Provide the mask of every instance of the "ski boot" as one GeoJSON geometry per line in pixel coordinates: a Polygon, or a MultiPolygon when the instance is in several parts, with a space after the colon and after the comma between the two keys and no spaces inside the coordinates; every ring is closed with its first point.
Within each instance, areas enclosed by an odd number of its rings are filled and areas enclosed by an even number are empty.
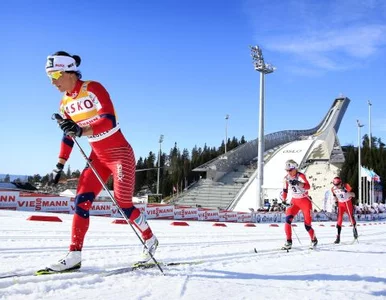
{"type": "Polygon", "coordinates": [[[337,235],[336,240],[335,239],[334,244],[339,244],[340,242],[340,235],[337,235]]]}
{"type": "Polygon", "coordinates": [[[69,251],[65,257],[61,259],[56,263],[52,264],[45,269],[56,272],[63,272],[75,270],[81,268],[81,251],[69,251]]]}
{"type": "Polygon", "coordinates": [[[287,251],[291,249],[292,247],[292,240],[287,240],[283,247],[280,249],[284,250],[288,250],[287,251]]]}
{"type": "Polygon", "coordinates": [[[146,248],[144,245],[143,250],[141,256],[141,257],[138,262],[139,264],[148,262],[154,255],[157,248],[159,244],[158,240],[154,234],[153,235],[150,239],[149,239],[145,241],[146,248]]]}
{"type": "Polygon", "coordinates": [[[317,246],[318,242],[317,238],[315,236],[314,239],[311,240],[311,243],[309,248],[312,249],[313,249],[317,246]]]}

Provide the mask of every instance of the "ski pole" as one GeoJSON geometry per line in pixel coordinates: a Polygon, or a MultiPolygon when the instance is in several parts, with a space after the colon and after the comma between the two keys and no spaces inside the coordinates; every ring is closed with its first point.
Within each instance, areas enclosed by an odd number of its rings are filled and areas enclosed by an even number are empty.
{"type": "MultiPolygon", "coordinates": [[[[122,216],[130,226],[144,247],[148,250],[149,250],[144,241],[142,239],[139,235],[122,209],[121,209],[116,200],[107,187],[105,183],[97,171],[94,167],[82,148],[81,146],[75,137],[72,137],[79,150],[89,166],[101,184],[103,188],[108,194],[110,198],[114,205],[115,205],[122,216]]],[[[159,269],[163,275],[165,275],[160,265],[150,251],[149,252],[149,254],[151,258],[159,269]]],[[[64,120],[59,114],[55,113],[52,115],[52,119],[57,121],[60,124],[64,120]]]]}
{"type": "Polygon", "coordinates": [[[328,216],[326,212],[325,212],[317,205],[316,204],[308,195],[307,197],[311,202],[319,211],[323,212],[323,213],[330,221],[334,221],[329,215],[328,216]]]}
{"type": "MultiPolygon", "coordinates": [[[[291,230],[295,235],[300,245],[302,245],[301,240],[300,240],[298,235],[296,231],[292,225],[292,221],[291,224],[288,224],[291,226],[291,230]]],[[[290,206],[290,204],[287,204],[286,200],[284,204],[284,205],[286,208],[290,206]]]]}
{"type": "MultiPolygon", "coordinates": [[[[350,212],[347,201],[345,202],[347,210],[349,217],[350,222],[353,227],[353,229],[356,233],[357,236],[357,232],[356,225],[353,224],[354,218],[354,217],[350,212]]],[[[356,238],[356,239],[359,244],[358,238],[356,238]]]]}
{"type": "Polygon", "coordinates": [[[292,229],[292,231],[295,235],[300,245],[302,246],[302,244],[298,236],[298,233],[297,235],[295,228],[294,230],[294,226],[293,228],[291,223],[290,225],[292,229]]]}

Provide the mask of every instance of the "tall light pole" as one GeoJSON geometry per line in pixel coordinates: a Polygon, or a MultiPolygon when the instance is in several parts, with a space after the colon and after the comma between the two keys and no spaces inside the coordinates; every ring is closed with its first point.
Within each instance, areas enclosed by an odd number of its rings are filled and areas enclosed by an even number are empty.
{"type": "MultiPolygon", "coordinates": [[[[368,102],[368,130],[369,148],[371,152],[372,145],[372,141],[371,124],[371,107],[372,105],[369,99],[368,102]]],[[[371,178],[370,185],[369,203],[367,203],[371,205],[373,200],[373,178],[371,178]]]]}
{"type": "Polygon", "coordinates": [[[265,86],[264,82],[265,74],[272,73],[275,69],[272,65],[266,64],[263,57],[261,48],[258,46],[250,46],[252,59],[253,59],[253,64],[256,71],[260,72],[260,87],[259,110],[259,119],[258,142],[258,149],[257,172],[257,204],[256,208],[263,207],[264,205],[263,192],[262,188],[263,184],[263,167],[264,163],[263,159],[265,147],[264,138],[264,100],[265,92],[264,88],[265,86]]]}
{"type": "Polygon", "coordinates": [[[227,153],[227,139],[228,141],[227,132],[227,125],[229,117],[228,113],[227,115],[226,113],[225,120],[225,153],[227,153]]]}
{"type": "Polygon", "coordinates": [[[360,145],[361,139],[361,127],[365,126],[359,123],[361,122],[358,120],[357,119],[358,135],[358,200],[359,204],[362,204],[362,189],[361,184],[362,186],[361,169],[361,143],[360,145]]]}
{"type": "Polygon", "coordinates": [[[372,102],[371,104],[370,100],[368,100],[368,105],[369,121],[369,147],[371,150],[372,144],[372,140],[371,125],[371,110],[372,102]]]}
{"type": "Polygon", "coordinates": [[[163,141],[164,135],[161,134],[159,140],[159,148],[160,146],[159,150],[158,161],[157,180],[157,192],[156,190],[157,195],[159,194],[159,190],[160,176],[160,169],[161,165],[160,167],[161,155],[161,145],[163,141]]]}

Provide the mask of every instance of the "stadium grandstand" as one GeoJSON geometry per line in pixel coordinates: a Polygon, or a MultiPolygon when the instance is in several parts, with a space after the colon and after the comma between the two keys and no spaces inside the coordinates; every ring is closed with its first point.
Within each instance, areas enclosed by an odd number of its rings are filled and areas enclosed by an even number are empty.
{"type": "Polygon", "coordinates": [[[308,176],[311,187],[309,193],[318,209],[322,207],[326,191],[330,188],[331,178],[337,175],[344,161],[344,156],[337,135],[342,119],[350,102],[347,97],[341,97],[334,100],[326,115],[315,128],[304,130],[286,130],[265,135],[264,168],[263,199],[257,199],[257,165],[258,143],[257,139],[248,142],[192,170],[202,174],[202,178],[172,200],[174,204],[207,208],[215,208],[245,212],[261,209],[267,204],[277,201],[283,186],[284,170],[284,164],[287,159],[294,159],[299,165],[299,169],[308,176]]]}

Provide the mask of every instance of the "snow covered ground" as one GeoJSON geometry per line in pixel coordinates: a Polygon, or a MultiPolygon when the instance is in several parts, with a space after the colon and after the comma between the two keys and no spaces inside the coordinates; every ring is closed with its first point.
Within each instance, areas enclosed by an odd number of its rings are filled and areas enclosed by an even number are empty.
{"type": "MultiPolygon", "coordinates": [[[[283,226],[271,227],[267,224],[259,224],[255,227],[246,227],[242,224],[233,223],[223,227],[215,227],[212,222],[188,222],[190,226],[172,226],[170,220],[152,220],[148,221],[161,242],[155,258],[162,262],[199,261],[201,264],[164,267],[165,276],[156,268],[109,276],[105,276],[105,270],[126,266],[135,261],[142,247],[129,225],[113,224],[112,219],[104,217],[91,217],[91,224],[85,243],[81,272],[43,276],[25,276],[0,279],[0,299],[94,299],[254,299],[386,299],[386,224],[378,222],[359,226],[359,243],[352,244],[352,229],[346,225],[342,230],[342,245],[332,245],[336,231],[332,223],[314,224],[320,246],[317,251],[308,250],[309,239],[302,224],[294,228],[301,245],[294,234],[294,250],[288,253],[276,250],[281,247],[285,240],[283,226]],[[253,252],[254,247],[258,249],[258,254],[253,252]]],[[[63,223],[29,221],[25,220],[33,213],[1,210],[0,215],[0,260],[1,264],[0,277],[14,273],[31,273],[66,254],[69,240],[72,215],[59,215],[63,223]]]]}

